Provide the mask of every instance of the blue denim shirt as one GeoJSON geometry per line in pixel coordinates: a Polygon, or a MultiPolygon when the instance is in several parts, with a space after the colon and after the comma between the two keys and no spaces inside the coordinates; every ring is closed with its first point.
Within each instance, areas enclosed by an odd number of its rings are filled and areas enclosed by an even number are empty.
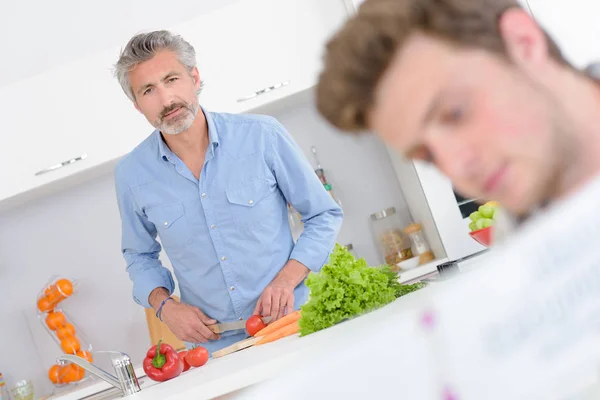
{"type": "MultiPolygon", "coordinates": [[[[196,306],[219,323],[249,318],[260,295],[289,259],[295,259],[314,271],[319,271],[326,262],[335,242],[342,220],[342,211],[320,182],[313,169],[286,130],[273,117],[211,113],[203,109],[208,125],[209,143],[199,181],[186,166],[166,145],[159,131],[155,131],[129,154],[120,160],[115,170],[116,191],[122,222],[122,250],[133,285],[133,296],[136,302],[145,307],[151,307],[148,301],[149,294],[157,287],[164,287],[172,293],[175,287],[172,275],[158,260],[161,245],[157,240],[157,234],[170,260],[179,285],[182,302],[196,306]],[[302,215],[305,230],[295,244],[292,238],[287,217],[287,202],[302,215]]],[[[222,335],[223,339],[207,346],[211,352],[241,337],[244,332],[230,332],[222,335]]],[[[295,309],[307,300],[308,290],[303,282],[295,289],[295,309]]]]}

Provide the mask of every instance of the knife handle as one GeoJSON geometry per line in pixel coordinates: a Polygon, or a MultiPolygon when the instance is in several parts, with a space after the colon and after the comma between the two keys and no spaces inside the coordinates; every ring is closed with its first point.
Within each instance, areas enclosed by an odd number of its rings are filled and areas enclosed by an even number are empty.
{"type": "Polygon", "coordinates": [[[218,334],[222,333],[222,331],[220,329],[219,324],[215,324],[211,325],[207,325],[207,328],[211,330],[213,333],[218,334]]]}

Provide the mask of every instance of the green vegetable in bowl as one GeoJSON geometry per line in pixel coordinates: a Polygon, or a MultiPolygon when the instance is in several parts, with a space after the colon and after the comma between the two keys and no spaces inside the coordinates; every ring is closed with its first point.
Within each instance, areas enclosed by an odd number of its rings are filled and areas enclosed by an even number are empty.
{"type": "Polygon", "coordinates": [[[497,214],[497,210],[499,206],[496,202],[491,201],[480,206],[477,211],[475,211],[469,215],[471,221],[468,228],[472,231],[483,229],[494,225],[495,219],[497,214]]]}
{"type": "Polygon", "coordinates": [[[478,210],[482,217],[488,219],[489,219],[493,218],[494,212],[494,208],[490,206],[486,205],[481,205],[478,210]]]}
{"type": "Polygon", "coordinates": [[[479,211],[476,211],[472,213],[471,212],[470,217],[471,221],[475,222],[481,218],[483,217],[479,211]]]}
{"type": "Polygon", "coordinates": [[[302,316],[299,321],[301,337],[326,328],[345,320],[373,310],[389,303],[399,297],[424,287],[423,283],[405,285],[398,283],[398,275],[387,266],[377,268],[368,266],[364,259],[356,260],[352,254],[343,246],[337,244],[328,262],[319,273],[311,273],[307,279],[306,283],[310,290],[310,299],[302,308],[302,316]]]}

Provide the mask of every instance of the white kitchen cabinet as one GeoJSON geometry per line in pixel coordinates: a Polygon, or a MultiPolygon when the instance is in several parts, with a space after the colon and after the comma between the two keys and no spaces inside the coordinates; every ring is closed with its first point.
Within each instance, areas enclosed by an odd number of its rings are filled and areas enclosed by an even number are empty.
{"type": "Polygon", "coordinates": [[[420,222],[431,247],[437,259],[447,258],[451,260],[459,259],[486,249],[470,237],[468,225],[470,221],[462,216],[450,180],[441,173],[438,169],[431,165],[416,161],[404,160],[392,149],[387,149],[400,184],[408,207],[414,220],[420,222]]]}
{"type": "Polygon", "coordinates": [[[0,106],[4,116],[3,151],[0,163],[2,182],[0,189],[0,199],[5,199],[113,160],[132,147],[149,133],[151,129],[122,92],[111,71],[111,65],[116,61],[117,51],[109,51],[0,88],[0,106]],[[62,167],[51,170],[62,163],[62,167]]]}
{"type": "Polygon", "coordinates": [[[311,87],[315,84],[321,67],[321,58],[325,42],[348,16],[343,0],[243,0],[201,16],[176,28],[178,32],[195,46],[201,78],[206,85],[200,101],[213,111],[245,112],[311,87]]]}
{"type": "Polygon", "coordinates": [[[600,35],[600,24],[598,24],[598,16],[600,12],[600,2],[589,0],[528,0],[532,15],[544,28],[558,44],[566,57],[573,65],[579,68],[585,68],[589,63],[600,60],[600,46],[598,42],[600,35]]]}
{"type": "MultiPolygon", "coordinates": [[[[112,68],[118,57],[120,48],[114,48],[0,88],[0,106],[4,114],[3,154],[0,160],[2,183],[0,187],[0,207],[35,196],[37,192],[60,188],[59,182],[79,182],[88,178],[101,166],[106,170],[150,133],[152,128],[142,115],[135,110],[112,75],[112,68]],[[37,174],[50,167],[47,173],[37,174]]],[[[344,0],[241,0],[217,9],[170,29],[180,34],[195,47],[201,76],[206,86],[200,97],[201,102],[208,110],[234,113],[248,111],[312,87],[316,82],[320,68],[324,43],[348,16],[344,0]]]]}

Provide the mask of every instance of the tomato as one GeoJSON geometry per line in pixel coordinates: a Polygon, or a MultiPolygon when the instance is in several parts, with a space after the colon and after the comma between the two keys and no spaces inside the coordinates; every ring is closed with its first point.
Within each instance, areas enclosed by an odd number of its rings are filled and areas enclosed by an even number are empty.
{"type": "Polygon", "coordinates": [[[184,366],[183,371],[184,372],[190,369],[191,367],[189,363],[187,362],[186,357],[188,351],[180,351],[178,354],[179,357],[182,361],[184,366]]]}
{"type": "Polygon", "coordinates": [[[247,333],[251,336],[253,336],[258,332],[267,326],[262,320],[260,316],[256,315],[252,315],[247,321],[246,324],[246,329],[247,333]]]}
{"type": "Polygon", "coordinates": [[[193,349],[188,351],[185,357],[185,359],[191,367],[199,367],[205,365],[209,358],[209,353],[207,349],[203,347],[199,346],[193,349]]]}

